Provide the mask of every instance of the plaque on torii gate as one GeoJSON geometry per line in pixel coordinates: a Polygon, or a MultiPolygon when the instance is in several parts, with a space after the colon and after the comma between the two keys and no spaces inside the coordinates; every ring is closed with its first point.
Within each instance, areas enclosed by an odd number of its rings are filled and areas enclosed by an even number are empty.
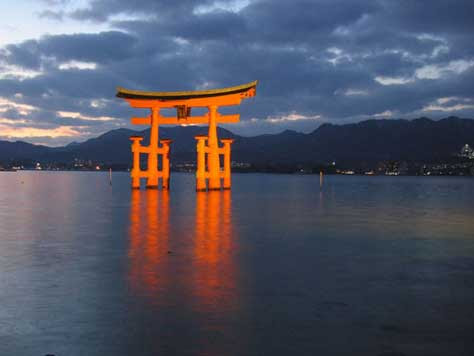
{"type": "Polygon", "coordinates": [[[132,188],[140,189],[140,178],[147,178],[146,188],[158,188],[160,178],[162,182],[162,189],[169,189],[169,155],[171,140],[159,139],[159,125],[208,124],[208,136],[200,135],[195,137],[197,141],[197,156],[196,191],[231,189],[231,162],[230,158],[232,139],[221,139],[222,146],[219,146],[217,134],[217,123],[236,123],[240,121],[240,114],[223,115],[217,110],[221,106],[232,106],[239,105],[243,99],[255,96],[257,81],[242,85],[220,89],[193,91],[171,92],[153,92],[130,90],[118,87],[116,96],[125,99],[133,108],[147,108],[152,111],[149,117],[135,117],[131,119],[131,123],[137,125],[151,125],[150,141],[148,146],[141,145],[142,136],[131,136],[132,144],[133,164],[131,172],[132,188]],[[191,116],[192,107],[203,107],[208,109],[207,114],[200,116],[191,116]],[[176,109],[176,117],[167,117],[160,115],[160,108],[171,109],[176,109]],[[148,155],[148,162],[146,171],[140,168],[140,153],[148,155]],[[220,165],[220,154],[224,157],[222,171],[220,165]],[[160,154],[162,158],[161,170],[158,165],[160,154]]]}

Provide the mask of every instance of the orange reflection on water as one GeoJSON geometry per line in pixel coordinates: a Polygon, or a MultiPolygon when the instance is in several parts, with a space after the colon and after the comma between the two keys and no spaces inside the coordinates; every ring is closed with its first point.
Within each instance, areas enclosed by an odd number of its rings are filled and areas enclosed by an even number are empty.
{"type": "Polygon", "coordinates": [[[129,275],[130,287],[134,294],[156,298],[162,298],[166,295],[175,295],[173,303],[182,298],[187,299],[191,296],[191,308],[200,313],[214,313],[221,315],[232,313],[238,306],[238,298],[237,267],[235,257],[237,246],[231,212],[231,191],[197,192],[194,225],[187,220],[189,215],[183,215],[179,221],[183,228],[182,233],[173,235],[173,241],[170,241],[170,224],[169,219],[170,211],[168,191],[150,190],[143,191],[133,190],[131,198],[129,240],[129,275]],[[174,245],[175,253],[169,254],[170,244],[174,245]],[[182,273],[172,273],[178,268],[182,273]]]}
{"type": "Polygon", "coordinates": [[[165,271],[160,271],[158,267],[163,263],[168,252],[169,216],[169,198],[168,191],[150,190],[143,191],[137,190],[133,190],[131,195],[130,226],[129,233],[130,237],[129,248],[130,267],[129,274],[131,289],[140,294],[152,295],[156,293],[163,285],[167,276],[165,271]]]}
{"type": "Polygon", "coordinates": [[[198,192],[196,199],[196,216],[194,248],[194,292],[199,310],[204,311],[212,310],[221,312],[235,306],[235,297],[237,293],[236,268],[234,257],[236,247],[231,211],[231,191],[210,191],[208,192],[198,192]]]}

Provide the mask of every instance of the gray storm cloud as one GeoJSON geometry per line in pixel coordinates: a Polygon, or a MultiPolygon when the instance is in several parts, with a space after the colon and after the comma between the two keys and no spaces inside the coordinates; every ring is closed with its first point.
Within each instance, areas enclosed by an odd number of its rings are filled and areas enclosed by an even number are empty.
{"type": "Polygon", "coordinates": [[[10,126],[15,120],[31,127],[80,126],[87,137],[127,124],[132,111],[114,97],[116,85],[137,89],[173,90],[231,86],[259,79],[258,96],[240,108],[243,123],[230,128],[241,134],[251,134],[280,131],[287,128],[306,131],[313,130],[323,122],[349,122],[367,118],[414,117],[425,116],[437,118],[453,115],[473,117],[474,85],[474,50],[472,44],[474,29],[474,5],[472,1],[396,1],[278,1],[221,2],[187,0],[179,1],[165,1],[93,0],[87,7],[67,13],[54,13],[55,2],[48,7],[48,15],[62,21],[106,22],[112,30],[105,32],[49,35],[0,48],[0,98],[0,118],[10,126]],[[9,107],[8,103],[32,106],[30,112],[9,107]],[[74,112],[76,117],[68,117],[60,112],[74,112]]]}

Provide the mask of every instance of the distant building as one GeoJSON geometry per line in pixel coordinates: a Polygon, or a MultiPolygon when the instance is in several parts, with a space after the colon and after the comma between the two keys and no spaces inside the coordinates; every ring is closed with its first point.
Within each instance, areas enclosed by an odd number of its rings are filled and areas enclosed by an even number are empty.
{"type": "Polygon", "coordinates": [[[460,154],[461,157],[469,158],[470,159],[474,159],[474,150],[467,144],[465,144],[462,148],[460,154]]]}

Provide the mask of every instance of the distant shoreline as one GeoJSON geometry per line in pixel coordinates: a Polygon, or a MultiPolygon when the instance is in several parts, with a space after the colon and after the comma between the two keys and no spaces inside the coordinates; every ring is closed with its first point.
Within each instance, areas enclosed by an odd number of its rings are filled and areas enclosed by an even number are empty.
{"type": "MultiPolygon", "coordinates": [[[[423,175],[419,174],[418,175],[412,174],[372,174],[354,173],[350,174],[344,173],[324,173],[324,176],[351,176],[384,177],[457,177],[474,178],[474,175],[458,174],[427,174],[423,175]]],[[[39,173],[44,172],[60,172],[83,173],[108,173],[110,170],[82,170],[44,169],[39,170],[35,169],[19,169],[17,170],[0,170],[0,173],[7,172],[5,173],[26,172],[35,172],[39,173]]],[[[302,176],[311,175],[318,176],[319,172],[277,172],[245,171],[246,172],[238,171],[231,174],[261,174],[284,175],[289,175],[302,176]]],[[[113,170],[112,173],[130,173],[130,171],[124,170],[113,170]]],[[[172,173],[195,174],[195,172],[177,171],[172,171],[172,173]]]]}

